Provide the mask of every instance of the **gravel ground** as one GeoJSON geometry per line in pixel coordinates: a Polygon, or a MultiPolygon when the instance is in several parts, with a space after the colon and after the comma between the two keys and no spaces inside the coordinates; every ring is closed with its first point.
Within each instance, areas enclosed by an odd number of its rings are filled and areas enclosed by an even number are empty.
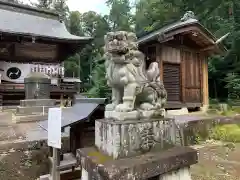
{"type": "MultiPolygon", "coordinates": [[[[201,145],[194,146],[199,152],[199,163],[191,167],[191,171],[193,180],[240,180],[240,144],[209,142],[201,145]]],[[[0,179],[9,180],[33,180],[37,179],[40,175],[45,174],[49,171],[49,166],[47,161],[42,161],[42,159],[47,159],[42,157],[42,155],[36,152],[32,151],[31,152],[25,151],[14,151],[13,149],[0,155],[0,179]]]]}
{"type": "Polygon", "coordinates": [[[240,178],[240,144],[226,143],[211,143],[213,142],[202,145],[199,150],[199,163],[191,167],[191,171],[193,178],[193,180],[239,180],[240,178]]]}
{"type": "MultiPolygon", "coordinates": [[[[224,143],[218,143],[213,141],[209,141],[209,142],[199,145],[193,147],[199,149],[199,163],[191,167],[191,171],[193,180],[240,180],[240,144],[224,143]]],[[[33,151],[19,150],[10,149],[5,152],[0,152],[0,180],[33,180],[37,179],[40,175],[48,173],[49,167],[47,161],[43,161],[43,159],[48,159],[41,156],[45,153],[38,154],[40,153],[33,151]]],[[[31,123],[17,124],[9,123],[9,121],[3,121],[1,118],[0,123],[0,145],[4,139],[4,141],[10,141],[14,143],[14,140],[25,139],[38,140],[46,137],[46,131],[39,128],[37,123],[31,123]]]]}

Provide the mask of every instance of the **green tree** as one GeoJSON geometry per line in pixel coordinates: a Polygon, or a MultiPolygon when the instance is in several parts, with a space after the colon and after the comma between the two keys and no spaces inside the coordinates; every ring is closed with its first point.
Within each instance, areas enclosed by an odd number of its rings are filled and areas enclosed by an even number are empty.
{"type": "Polygon", "coordinates": [[[66,3],[66,0],[54,0],[53,5],[53,9],[59,13],[62,19],[66,24],[67,22],[67,21],[69,13],[69,8],[66,3]]]}
{"type": "Polygon", "coordinates": [[[136,10],[135,19],[136,23],[135,28],[136,32],[141,35],[145,34],[147,32],[153,31],[167,24],[180,18],[180,9],[178,5],[179,3],[170,2],[165,0],[160,0],[162,1],[156,0],[139,0],[136,4],[136,10]]]}
{"type": "Polygon", "coordinates": [[[81,22],[82,22],[81,19],[81,13],[80,15],[79,11],[73,11],[71,12],[70,12],[67,24],[68,29],[70,33],[78,36],[84,36],[83,27],[82,29],[81,22]]]}
{"type": "Polygon", "coordinates": [[[131,8],[129,0],[107,0],[106,2],[110,9],[110,12],[108,17],[112,30],[122,30],[131,31],[132,29],[133,21],[133,17],[131,13],[131,8]]]}
{"type": "Polygon", "coordinates": [[[93,85],[91,89],[88,92],[89,97],[95,97],[110,98],[111,94],[111,90],[110,89],[107,85],[107,82],[105,76],[105,67],[103,61],[99,60],[92,72],[92,77],[93,85]]]}
{"type": "Polygon", "coordinates": [[[103,55],[103,48],[104,43],[103,38],[105,34],[109,31],[123,30],[128,31],[133,31],[133,16],[131,12],[131,8],[130,4],[128,0],[109,0],[105,3],[110,7],[110,12],[108,16],[101,17],[97,16],[98,21],[93,21],[96,17],[93,12],[90,13],[84,16],[84,18],[86,23],[87,31],[94,36],[94,42],[93,42],[95,49],[93,52],[93,60],[92,64],[93,69],[91,75],[92,81],[92,87],[88,92],[91,96],[98,97],[109,97],[110,93],[110,88],[106,84],[105,73],[105,69],[103,55]],[[99,22],[95,24],[91,22],[99,22]]]}
{"type": "Polygon", "coordinates": [[[226,88],[228,89],[229,93],[229,99],[240,99],[240,75],[238,74],[232,73],[228,73],[224,80],[227,82],[226,88]]]}

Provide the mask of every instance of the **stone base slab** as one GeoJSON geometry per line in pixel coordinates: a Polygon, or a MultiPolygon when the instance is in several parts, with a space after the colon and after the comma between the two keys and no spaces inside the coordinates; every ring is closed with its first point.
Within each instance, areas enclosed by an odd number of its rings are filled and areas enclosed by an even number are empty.
{"type": "Polygon", "coordinates": [[[56,100],[54,99],[26,99],[24,100],[20,100],[20,106],[25,107],[40,106],[54,106],[56,104],[56,100]]]}
{"type": "MultiPolygon", "coordinates": [[[[192,165],[197,163],[197,151],[191,148],[187,147],[175,147],[163,152],[151,152],[141,155],[130,158],[127,158],[115,160],[112,157],[106,156],[97,151],[95,147],[90,147],[77,150],[77,157],[78,161],[85,172],[85,175],[88,176],[88,179],[94,179],[103,180],[107,179],[112,180],[130,180],[137,179],[135,180],[149,179],[154,177],[159,176],[159,180],[168,180],[167,176],[168,177],[174,173],[183,176],[180,180],[190,180],[189,174],[186,170],[192,165]],[[180,171],[173,172],[177,170],[180,171]],[[185,177],[186,179],[182,178],[185,177]]],[[[85,177],[82,176],[82,180],[86,180],[85,177]]]]}
{"type": "Polygon", "coordinates": [[[191,180],[191,176],[189,170],[189,168],[183,168],[181,169],[180,169],[176,171],[171,172],[166,174],[164,174],[160,176],[159,175],[159,180],[191,180]]]}
{"type": "Polygon", "coordinates": [[[125,112],[109,111],[105,111],[104,117],[107,119],[112,119],[121,121],[132,120],[150,119],[156,117],[164,117],[165,115],[165,110],[163,109],[161,109],[157,111],[155,110],[151,110],[147,111],[141,110],[137,110],[129,112],[125,112]]]}
{"type": "Polygon", "coordinates": [[[104,154],[111,156],[115,159],[126,157],[134,156],[150,150],[157,149],[158,151],[167,149],[175,145],[181,145],[181,138],[180,131],[176,130],[176,125],[174,119],[166,118],[162,118],[158,119],[144,120],[120,121],[112,120],[108,119],[96,120],[95,123],[95,144],[98,149],[104,154]]]}
{"type": "Polygon", "coordinates": [[[107,119],[114,119],[123,121],[126,120],[136,120],[140,118],[139,116],[139,112],[137,111],[127,112],[123,112],[109,111],[105,111],[105,116],[103,116],[107,119]]]}
{"type": "Polygon", "coordinates": [[[13,116],[12,121],[15,123],[19,123],[32,122],[43,121],[48,119],[48,114],[43,115],[41,114],[37,114],[33,115],[19,116],[13,116]]]}

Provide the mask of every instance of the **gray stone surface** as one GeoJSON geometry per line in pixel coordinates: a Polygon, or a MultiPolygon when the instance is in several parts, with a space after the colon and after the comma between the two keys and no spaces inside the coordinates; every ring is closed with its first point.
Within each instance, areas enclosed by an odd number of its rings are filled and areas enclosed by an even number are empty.
{"type": "Polygon", "coordinates": [[[21,115],[17,115],[13,116],[13,117],[12,121],[16,123],[20,123],[33,122],[37,122],[46,120],[48,118],[48,114],[42,114],[41,112],[41,114],[21,115]]]}
{"type": "Polygon", "coordinates": [[[188,147],[175,147],[162,152],[150,152],[137,156],[115,160],[108,156],[105,156],[96,152],[96,148],[92,147],[84,148],[77,151],[77,156],[78,162],[81,162],[83,173],[82,180],[96,179],[101,180],[152,180],[156,177],[156,180],[191,180],[189,172],[189,167],[197,162],[197,151],[188,147]]]}
{"type": "Polygon", "coordinates": [[[20,106],[22,107],[26,107],[41,106],[54,106],[56,104],[56,100],[54,99],[27,99],[23,100],[20,100],[20,106]]]}
{"type": "Polygon", "coordinates": [[[158,150],[163,150],[167,149],[176,145],[181,145],[181,136],[173,119],[162,118],[158,119],[144,120],[135,121],[137,120],[127,121],[119,121],[106,119],[100,120],[95,120],[95,144],[98,149],[104,154],[111,156],[115,159],[139,155],[143,152],[158,148],[158,150]]]}
{"type": "Polygon", "coordinates": [[[19,114],[25,115],[38,114],[47,114],[50,107],[51,108],[56,106],[29,106],[25,107],[19,106],[16,109],[16,113],[19,114]]]}
{"type": "Polygon", "coordinates": [[[50,98],[50,91],[51,79],[46,75],[42,73],[36,72],[32,72],[24,79],[25,89],[25,99],[46,99],[50,98]]]}

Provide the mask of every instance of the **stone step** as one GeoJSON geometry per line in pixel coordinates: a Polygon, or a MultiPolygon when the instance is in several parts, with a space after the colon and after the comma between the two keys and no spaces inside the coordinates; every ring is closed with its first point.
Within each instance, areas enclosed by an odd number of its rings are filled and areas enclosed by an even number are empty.
{"type": "Polygon", "coordinates": [[[16,114],[21,115],[26,115],[39,114],[45,112],[43,113],[48,113],[49,108],[56,107],[54,106],[38,106],[26,107],[18,106],[16,110],[16,114]]]}
{"type": "Polygon", "coordinates": [[[6,125],[7,126],[12,124],[12,119],[13,113],[11,112],[0,112],[0,126],[2,126],[6,125]]]}
{"type": "Polygon", "coordinates": [[[13,116],[13,122],[17,123],[30,122],[34,122],[46,120],[48,119],[48,114],[43,115],[41,114],[36,114],[32,115],[24,115],[26,116],[17,115],[13,116]]]}
{"type": "Polygon", "coordinates": [[[54,99],[28,99],[24,100],[21,100],[20,102],[20,106],[25,107],[40,106],[54,106],[56,104],[56,100],[54,99]]]}

